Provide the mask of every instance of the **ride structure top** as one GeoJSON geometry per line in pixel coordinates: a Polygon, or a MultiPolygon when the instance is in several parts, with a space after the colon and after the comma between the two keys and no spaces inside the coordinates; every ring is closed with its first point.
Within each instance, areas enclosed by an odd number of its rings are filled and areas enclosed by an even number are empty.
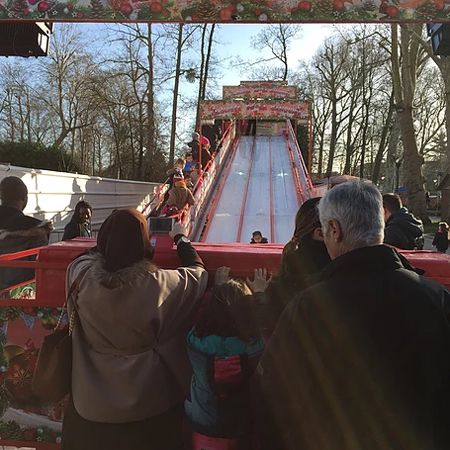
{"type": "Polygon", "coordinates": [[[242,119],[258,119],[267,120],[294,119],[301,124],[308,124],[310,117],[310,106],[308,102],[299,100],[296,86],[289,86],[287,82],[283,81],[241,81],[239,86],[223,86],[223,99],[214,101],[205,101],[201,103],[200,112],[202,120],[209,119],[229,119],[233,120],[242,119]]]}

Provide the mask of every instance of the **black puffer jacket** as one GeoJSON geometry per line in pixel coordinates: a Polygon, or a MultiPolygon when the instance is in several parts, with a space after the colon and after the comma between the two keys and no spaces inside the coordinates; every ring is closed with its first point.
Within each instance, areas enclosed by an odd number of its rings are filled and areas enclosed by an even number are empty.
{"type": "MultiPolygon", "coordinates": [[[[0,254],[4,254],[13,253],[47,245],[49,240],[49,235],[52,229],[51,223],[47,221],[42,221],[25,215],[18,209],[10,206],[0,205],[0,254]]],[[[0,269],[0,290],[34,278],[34,270],[23,268],[8,268],[4,267],[0,269]]],[[[34,260],[36,257],[29,257],[24,260],[34,260]]]]}
{"type": "Polygon", "coordinates": [[[446,288],[407,269],[395,249],[380,245],[353,250],[333,260],[321,274],[321,281],[303,292],[286,307],[268,344],[253,380],[253,398],[263,450],[448,450],[450,439],[450,411],[448,407],[450,400],[450,293],[446,288]]]}
{"type": "Polygon", "coordinates": [[[384,243],[394,246],[400,249],[408,250],[419,249],[423,249],[423,225],[421,220],[414,216],[405,208],[401,208],[390,215],[386,222],[384,243]]]}

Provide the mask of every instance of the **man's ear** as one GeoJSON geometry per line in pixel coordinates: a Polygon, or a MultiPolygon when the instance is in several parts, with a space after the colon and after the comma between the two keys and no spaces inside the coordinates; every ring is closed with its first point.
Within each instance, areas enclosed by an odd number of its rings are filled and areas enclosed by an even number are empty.
{"type": "Polygon", "coordinates": [[[340,224],[337,220],[333,219],[329,219],[331,220],[328,220],[328,226],[333,240],[337,243],[342,242],[343,238],[342,229],[340,224]]]}

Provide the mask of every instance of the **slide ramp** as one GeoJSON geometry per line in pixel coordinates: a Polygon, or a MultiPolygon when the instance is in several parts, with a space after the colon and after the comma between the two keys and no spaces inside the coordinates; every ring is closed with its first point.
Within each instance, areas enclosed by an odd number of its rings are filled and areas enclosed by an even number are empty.
{"type": "Polygon", "coordinates": [[[272,243],[286,243],[291,239],[294,229],[295,215],[300,205],[296,181],[293,171],[293,165],[285,136],[270,137],[266,136],[242,136],[239,141],[222,186],[218,191],[219,198],[212,199],[216,204],[206,231],[202,238],[203,242],[227,243],[236,242],[243,243],[250,242],[253,231],[258,230],[272,243]]]}

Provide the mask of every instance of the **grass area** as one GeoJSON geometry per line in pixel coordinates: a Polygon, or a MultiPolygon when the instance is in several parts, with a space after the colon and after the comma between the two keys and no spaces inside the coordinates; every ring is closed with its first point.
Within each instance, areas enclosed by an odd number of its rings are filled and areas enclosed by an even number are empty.
{"type": "Polygon", "coordinates": [[[424,225],[424,233],[426,234],[430,234],[434,235],[438,230],[438,227],[439,221],[434,222],[433,220],[430,224],[426,225],[424,225]]]}

